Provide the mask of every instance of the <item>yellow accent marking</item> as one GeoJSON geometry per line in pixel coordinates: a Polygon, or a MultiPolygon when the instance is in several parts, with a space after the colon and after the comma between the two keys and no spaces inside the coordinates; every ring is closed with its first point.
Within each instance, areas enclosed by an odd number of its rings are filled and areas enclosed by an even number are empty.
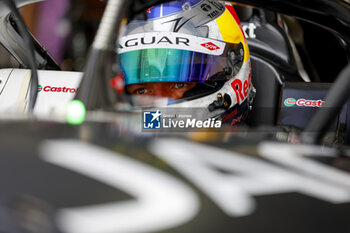
{"type": "Polygon", "coordinates": [[[217,23],[219,27],[220,32],[225,42],[237,44],[241,42],[243,44],[244,50],[244,62],[248,61],[249,55],[249,50],[248,45],[245,39],[242,31],[240,26],[237,23],[234,18],[231,14],[228,9],[225,9],[224,13],[219,17],[216,20],[217,23]]]}

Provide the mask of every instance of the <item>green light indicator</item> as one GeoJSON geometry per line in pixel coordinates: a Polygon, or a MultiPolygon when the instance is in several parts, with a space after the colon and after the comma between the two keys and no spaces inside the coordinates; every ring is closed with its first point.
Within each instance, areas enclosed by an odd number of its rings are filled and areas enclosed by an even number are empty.
{"type": "Polygon", "coordinates": [[[72,125],[78,125],[83,123],[85,119],[86,112],[85,105],[79,100],[74,100],[70,102],[67,107],[67,113],[66,118],[68,123],[72,125]]]}

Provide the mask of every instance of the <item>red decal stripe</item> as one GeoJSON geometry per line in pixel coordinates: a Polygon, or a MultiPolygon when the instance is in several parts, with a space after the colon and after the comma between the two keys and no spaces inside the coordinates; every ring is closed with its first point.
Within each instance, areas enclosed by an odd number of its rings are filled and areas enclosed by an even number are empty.
{"type": "Polygon", "coordinates": [[[226,4],[226,7],[229,11],[236,21],[238,25],[241,25],[240,21],[235,11],[233,6],[230,4],[226,4]]]}

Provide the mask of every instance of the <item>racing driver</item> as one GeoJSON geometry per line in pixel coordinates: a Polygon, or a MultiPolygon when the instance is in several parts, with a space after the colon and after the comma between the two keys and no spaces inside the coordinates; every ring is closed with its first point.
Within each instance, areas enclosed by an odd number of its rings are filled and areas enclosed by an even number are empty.
{"type": "Polygon", "coordinates": [[[129,95],[141,97],[147,96],[168,98],[168,105],[174,107],[196,107],[205,109],[205,117],[219,119],[226,123],[234,124],[243,120],[247,113],[253,98],[254,88],[251,83],[251,72],[248,46],[233,6],[227,3],[210,0],[181,0],[164,3],[150,8],[143,15],[127,23],[119,40],[118,55],[119,66],[122,70],[126,91],[129,95]]]}

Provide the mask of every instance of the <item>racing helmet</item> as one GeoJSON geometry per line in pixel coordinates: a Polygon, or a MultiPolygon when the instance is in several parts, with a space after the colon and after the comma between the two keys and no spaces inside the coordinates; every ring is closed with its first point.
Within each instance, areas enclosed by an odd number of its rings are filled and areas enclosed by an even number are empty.
{"type": "Polygon", "coordinates": [[[118,64],[122,71],[125,86],[158,83],[175,83],[182,87],[186,83],[191,85],[181,97],[167,100],[167,105],[173,107],[195,107],[204,109],[201,114],[207,119],[212,118],[218,119],[225,123],[235,124],[245,118],[253,98],[254,88],[251,83],[251,70],[248,45],[232,4],[211,0],[180,0],[165,3],[149,8],[145,13],[129,22],[123,29],[118,41],[118,64]]]}

